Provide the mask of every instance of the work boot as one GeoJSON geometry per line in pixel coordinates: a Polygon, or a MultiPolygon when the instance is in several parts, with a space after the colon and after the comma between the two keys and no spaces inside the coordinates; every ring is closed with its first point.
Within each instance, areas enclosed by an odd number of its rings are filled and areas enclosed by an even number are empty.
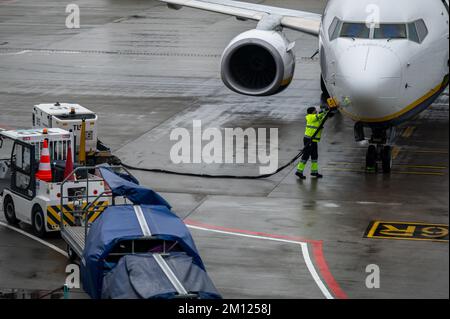
{"type": "Polygon", "coordinates": [[[315,173],[311,173],[311,176],[315,177],[319,179],[319,178],[323,178],[323,175],[322,175],[317,172],[315,173]]]}
{"type": "Polygon", "coordinates": [[[297,171],[295,174],[296,176],[303,180],[306,179],[306,178],[302,172],[297,171]]]}

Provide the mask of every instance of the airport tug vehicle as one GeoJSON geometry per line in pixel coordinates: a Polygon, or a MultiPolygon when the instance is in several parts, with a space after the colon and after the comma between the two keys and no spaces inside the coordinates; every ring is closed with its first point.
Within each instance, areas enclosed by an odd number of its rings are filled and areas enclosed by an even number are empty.
{"type": "Polygon", "coordinates": [[[88,170],[73,173],[73,168],[80,165],[74,163],[74,155],[72,151],[74,143],[74,135],[69,131],[59,128],[36,128],[21,130],[0,130],[0,195],[3,201],[3,208],[6,219],[10,224],[17,224],[22,222],[32,225],[33,229],[37,236],[42,237],[49,232],[60,231],[60,224],[75,225],[79,224],[83,219],[80,213],[87,213],[81,208],[90,205],[89,222],[95,220],[108,205],[108,201],[97,196],[105,191],[105,185],[103,180],[88,170]],[[97,203],[90,202],[97,197],[97,203]],[[64,180],[64,187],[60,187],[64,180]]]}

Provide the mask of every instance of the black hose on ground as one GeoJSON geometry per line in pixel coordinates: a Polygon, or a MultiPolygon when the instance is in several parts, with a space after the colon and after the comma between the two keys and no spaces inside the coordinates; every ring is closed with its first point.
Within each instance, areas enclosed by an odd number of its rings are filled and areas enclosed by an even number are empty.
{"type": "Polygon", "coordinates": [[[206,174],[190,173],[173,171],[161,169],[145,168],[139,167],[135,167],[131,165],[126,164],[119,160],[121,165],[126,168],[132,170],[141,171],[174,175],[182,176],[197,177],[205,178],[224,179],[261,179],[268,178],[277,174],[297,161],[303,154],[305,150],[312,142],[312,141],[316,136],[323,128],[325,123],[328,119],[332,113],[329,109],[326,114],[318,129],[316,131],[311,138],[310,142],[290,161],[286,164],[278,168],[275,172],[268,174],[250,176],[228,175],[214,175],[206,174]]]}

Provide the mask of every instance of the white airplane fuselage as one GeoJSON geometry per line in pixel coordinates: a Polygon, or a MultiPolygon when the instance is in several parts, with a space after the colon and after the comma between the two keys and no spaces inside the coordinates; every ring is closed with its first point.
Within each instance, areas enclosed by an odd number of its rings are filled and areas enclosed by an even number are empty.
{"type": "Polygon", "coordinates": [[[368,125],[395,126],[409,119],[429,106],[448,84],[449,61],[449,17],[447,8],[441,0],[330,0],[324,12],[319,38],[319,46],[322,77],[328,93],[341,105],[341,111],[355,121],[368,125]],[[366,31],[361,24],[371,27],[366,31]]]}

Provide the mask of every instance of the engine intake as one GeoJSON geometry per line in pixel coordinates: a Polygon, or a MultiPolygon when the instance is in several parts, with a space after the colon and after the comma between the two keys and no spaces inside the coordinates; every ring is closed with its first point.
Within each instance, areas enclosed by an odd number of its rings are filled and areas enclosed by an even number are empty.
{"type": "Polygon", "coordinates": [[[266,96],[276,94],[282,91],[291,83],[295,68],[295,57],[292,51],[292,46],[282,33],[273,31],[255,30],[251,30],[240,35],[233,39],[229,45],[225,50],[222,57],[221,70],[222,79],[226,86],[237,93],[254,96],[266,96]]]}

